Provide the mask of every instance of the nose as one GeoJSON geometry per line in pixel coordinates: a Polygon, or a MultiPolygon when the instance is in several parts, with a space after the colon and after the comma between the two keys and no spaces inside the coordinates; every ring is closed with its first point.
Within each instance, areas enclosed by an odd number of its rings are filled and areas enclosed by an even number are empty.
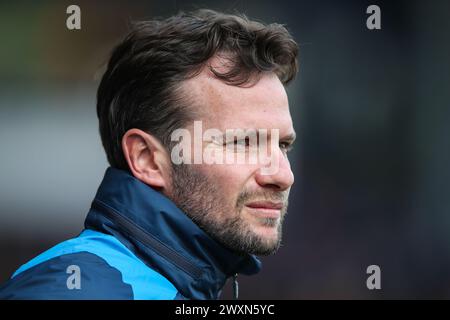
{"type": "MultiPolygon", "coordinates": [[[[284,153],[278,148],[276,152],[277,152],[278,162],[278,166],[277,170],[274,170],[272,174],[265,174],[261,167],[259,168],[255,176],[256,182],[261,186],[267,188],[269,187],[278,191],[282,191],[286,190],[291,187],[294,182],[294,175],[291,169],[289,160],[286,154],[284,153]]],[[[271,164],[269,162],[269,167],[271,164]]]]}

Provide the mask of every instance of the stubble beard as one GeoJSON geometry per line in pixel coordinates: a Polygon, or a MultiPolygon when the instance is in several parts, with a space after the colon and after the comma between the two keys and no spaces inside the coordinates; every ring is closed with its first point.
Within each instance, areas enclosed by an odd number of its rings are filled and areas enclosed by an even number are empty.
{"type": "Polygon", "coordinates": [[[282,225],[287,209],[287,200],[288,192],[265,191],[254,193],[244,190],[239,194],[234,206],[230,203],[220,191],[219,185],[209,176],[192,165],[173,165],[172,178],[172,192],[170,196],[174,202],[189,218],[214,239],[229,249],[242,254],[269,255],[275,253],[281,245],[282,233],[282,225]],[[258,223],[266,227],[277,228],[277,237],[269,239],[254,232],[249,222],[244,219],[243,212],[245,205],[251,200],[262,200],[275,201],[284,203],[279,219],[267,218],[258,218],[258,223]]]}

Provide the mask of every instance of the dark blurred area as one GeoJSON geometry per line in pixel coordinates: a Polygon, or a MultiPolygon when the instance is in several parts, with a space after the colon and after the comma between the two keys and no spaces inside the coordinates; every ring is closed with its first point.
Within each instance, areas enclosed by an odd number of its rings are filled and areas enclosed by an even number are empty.
{"type": "MultiPolygon", "coordinates": [[[[0,283],[8,279],[16,268],[39,253],[61,241],[77,235],[82,230],[84,218],[107,166],[99,136],[95,106],[96,89],[110,50],[126,34],[128,22],[173,14],[180,10],[207,8],[230,12],[241,12],[256,20],[285,24],[300,45],[300,74],[288,88],[292,115],[298,139],[290,160],[297,179],[290,196],[290,208],[284,230],[284,244],[277,254],[263,259],[263,271],[257,276],[240,278],[240,298],[271,299],[383,299],[450,298],[450,125],[450,2],[445,0],[423,1],[103,1],[0,1],[0,260],[0,283]],[[375,4],[381,8],[381,30],[370,30],[366,28],[367,6],[375,4]],[[81,8],[81,30],[68,30],[66,8],[75,3],[81,8]],[[381,290],[368,290],[366,267],[375,264],[381,267],[381,290]]],[[[231,298],[231,287],[227,286],[222,297],[231,298]]]]}

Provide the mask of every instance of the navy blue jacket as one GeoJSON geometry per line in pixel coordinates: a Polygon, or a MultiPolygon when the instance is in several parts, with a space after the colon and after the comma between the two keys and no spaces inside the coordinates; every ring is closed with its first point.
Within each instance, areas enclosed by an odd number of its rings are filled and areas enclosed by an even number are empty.
{"type": "Polygon", "coordinates": [[[211,299],[217,299],[227,279],[238,273],[249,275],[257,273],[261,266],[259,261],[255,256],[238,254],[224,247],[206,234],[166,197],[123,170],[108,168],[85,221],[85,229],[78,237],[64,241],[46,251],[20,267],[0,289],[0,299],[211,299]],[[73,276],[78,276],[78,286],[74,280],[73,276]],[[78,268],[78,274],[72,267],[78,268]]]}

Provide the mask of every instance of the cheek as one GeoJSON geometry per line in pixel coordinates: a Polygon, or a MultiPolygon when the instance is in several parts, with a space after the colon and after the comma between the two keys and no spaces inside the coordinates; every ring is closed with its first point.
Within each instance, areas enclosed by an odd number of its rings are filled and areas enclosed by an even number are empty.
{"type": "Polygon", "coordinates": [[[202,165],[201,168],[202,172],[208,175],[226,201],[236,201],[238,196],[246,187],[250,182],[253,176],[253,173],[255,169],[253,166],[243,165],[225,165],[214,164],[212,165],[202,165]]]}

